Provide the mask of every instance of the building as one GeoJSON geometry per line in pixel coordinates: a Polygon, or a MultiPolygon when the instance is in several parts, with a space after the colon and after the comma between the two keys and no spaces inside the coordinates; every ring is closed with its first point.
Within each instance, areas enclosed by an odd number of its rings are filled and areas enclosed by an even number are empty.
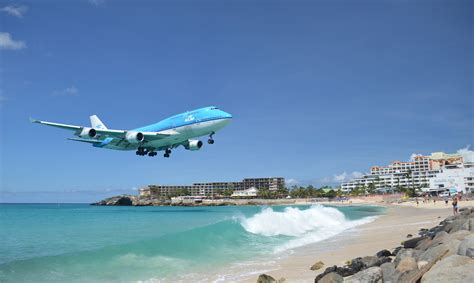
{"type": "Polygon", "coordinates": [[[274,177],[270,178],[247,178],[239,182],[219,182],[199,183],[195,183],[192,185],[177,186],[173,185],[150,185],[139,190],[140,196],[147,198],[172,197],[181,195],[194,196],[199,196],[204,197],[221,195],[224,191],[229,190],[233,192],[248,190],[252,188],[259,190],[267,190],[274,191],[285,187],[285,179],[281,177],[274,177]]]}
{"type": "Polygon", "coordinates": [[[242,181],[243,185],[243,189],[257,188],[255,189],[259,190],[265,190],[276,191],[276,190],[285,188],[285,182],[284,178],[280,177],[275,177],[273,178],[247,178],[242,181]]]}
{"type": "MultiPolygon", "coordinates": [[[[344,192],[349,192],[356,188],[367,188],[371,186],[380,191],[392,190],[401,187],[411,187],[420,188],[424,191],[435,191],[435,185],[432,180],[440,174],[454,174],[455,170],[444,173],[450,168],[457,168],[462,171],[467,171],[471,163],[464,163],[462,154],[447,154],[443,152],[435,152],[428,156],[414,156],[413,161],[407,162],[395,161],[387,166],[374,166],[370,168],[370,174],[366,174],[341,184],[341,190],[344,192]]],[[[459,188],[469,188],[469,186],[460,186],[459,188]]],[[[460,191],[467,192],[462,189],[460,191]]],[[[440,185],[443,182],[439,181],[440,185]]]]}
{"type": "Polygon", "coordinates": [[[464,164],[448,165],[444,166],[440,173],[436,174],[430,181],[429,191],[438,193],[442,192],[447,191],[451,193],[474,193],[474,163],[462,163],[464,164]]]}
{"type": "Polygon", "coordinates": [[[258,191],[255,187],[251,187],[251,188],[243,190],[235,191],[232,193],[231,197],[242,197],[246,198],[251,197],[257,197],[258,193],[258,191]]]}

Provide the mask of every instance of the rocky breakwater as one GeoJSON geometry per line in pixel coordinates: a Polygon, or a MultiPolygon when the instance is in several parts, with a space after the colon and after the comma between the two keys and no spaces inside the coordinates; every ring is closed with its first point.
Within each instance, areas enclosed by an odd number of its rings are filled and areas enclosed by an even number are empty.
{"type": "Polygon", "coordinates": [[[164,205],[169,205],[171,201],[162,200],[158,199],[144,198],[139,196],[129,195],[122,195],[120,196],[116,196],[108,198],[92,204],[90,205],[105,206],[143,206],[164,205]]]}
{"type": "Polygon", "coordinates": [[[315,283],[340,282],[432,282],[474,282],[474,208],[466,208],[461,210],[459,215],[450,217],[440,222],[438,226],[428,229],[420,229],[418,237],[410,238],[402,243],[392,251],[382,250],[375,255],[355,258],[343,266],[333,266],[329,267],[315,278],[315,283]]]}

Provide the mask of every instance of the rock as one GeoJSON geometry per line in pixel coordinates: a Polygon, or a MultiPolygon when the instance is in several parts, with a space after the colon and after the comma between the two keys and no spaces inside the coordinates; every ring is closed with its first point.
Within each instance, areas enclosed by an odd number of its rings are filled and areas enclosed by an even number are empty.
{"type": "Polygon", "coordinates": [[[315,282],[319,282],[319,280],[320,280],[326,275],[330,273],[336,273],[337,267],[335,264],[334,266],[328,267],[325,269],[325,271],[316,276],[315,281],[315,282]]]}
{"type": "Polygon", "coordinates": [[[335,272],[331,272],[324,275],[324,276],[319,279],[316,276],[315,283],[341,283],[344,281],[342,276],[335,272]]]}
{"type": "Polygon", "coordinates": [[[317,262],[311,266],[310,270],[317,270],[321,269],[324,265],[325,264],[321,261],[319,261],[317,262]]]}
{"type": "Polygon", "coordinates": [[[458,255],[467,256],[467,251],[469,248],[473,248],[474,250],[474,234],[470,234],[472,235],[467,236],[459,245],[457,253],[458,255]]]}
{"type": "Polygon", "coordinates": [[[395,257],[397,254],[397,253],[404,247],[399,246],[395,248],[392,253],[395,257]]]}
{"type": "Polygon", "coordinates": [[[378,261],[378,257],[374,256],[365,256],[364,258],[363,256],[361,260],[365,267],[366,268],[372,267],[376,265],[378,261]]]}
{"type": "Polygon", "coordinates": [[[413,257],[405,257],[399,262],[396,268],[397,271],[401,273],[408,271],[418,269],[417,262],[413,257]]]}
{"type": "Polygon", "coordinates": [[[452,282],[474,282],[474,260],[464,256],[455,255],[451,255],[437,263],[426,273],[422,276],[421,282],[433,282],[437,283],[452,282]]]}
{"type": "Polygon", "coordinates": [[[371,267],[369,268],[364,270],[360,272],[359,272],[345,280],[344,281],[344,282],[353,283],[374,283],[379,282],[381,283],[383,279],[382,269],[379,267],[371,267]]]}
{"type": "Polygon", "coordinates": [[[449,252],[449,248],[446,245],[442,244],[435,247],[433,247],[427,250],[420,255],[418,259],[420,261],[426,261],[430,263],[434,262],[440,259],[447,253],[449,252]]]}
{"type": "Polygon", "coordinates": [[[402,244],[404,248],[415,248],[418,243],[419,242],[427,237],[416,237],[418,238],[414,238],[404,241],[402,244]]]}
{"type": "Polygon", "coordinates": [[[376,255],[378,258],[383,257],[393,256],[391,255],[393,254],[389,251],[385,249],[383,250],[382,250],[376,253],[376,255]]]}
{"type": "Polygon", "coordinates": [[[412,238],[414,236],[411,234],[407,234],[406,238],[407,237],[408,238],[412,238]]]}
{"type": "Polygon", "coordinates": [[[465,239],[468,236],[472,234],[468,231],[464,230],[459,230],[461,231],[458,231],[449,235],[449,238],[452,239],[456,239],[461,241],[465,239]]]}
{"type": "Polygon", "coordinates": [[[447,224],[444,228],[444,232],[445,231],[449,233],[453,233],[456,232],[463,229],[462,228],[462,227],[465,221],[464,219],[457,219],[452,222],[447,224]]]}
{"type": "Polygon", "coordinates": [[[394,276],[396,273],[395,264],[390,262],[391,263],[385,263],[380,266],[380,267],[382,271],[383,278],[383,282],[396,282],[396,280],[394,280],[394,276]]]}
{"type": "Polygon", "coordinates": [[[412,249],[401,249],[397,254],[394,260],[395,265],[399,265],[398,264],[403,258],[408,257],[412,257],[416,259],[418,259],[419,254],[420,256],[421,251],[412,249]]]}
{"type": "Polygon", "coordinates": [[[472,258],[474,258],[474,248],[468,248],[466,251],[466,256],[472,258]]]}
{"type": "Polygon", "coordinates": [[[385,263],[391,262],[392,260],[392,258],[388,257],[380,257],[375,265],[376,266],[380,266],[385,263]]]}
{"type": "Polygon", "coordinates": [[[428,263],[427,261],[418,261],[417,264],[418,269],[422,269],[429,264],[428,263]]]}
{"type": "Polygon", "coordinates": [[[415,248],[415,249],[424,251],[425,250],[432,246],[434,240],[430,239],[431,238],[427,238],[420,241],[415,248]]]}
{"type": "Polygon", "coordinates": [[[261,274],[261,276],[260,274],[257,280],[257,283],[278,283],[277,280],[270,276],[265,274],[261,274]]]}

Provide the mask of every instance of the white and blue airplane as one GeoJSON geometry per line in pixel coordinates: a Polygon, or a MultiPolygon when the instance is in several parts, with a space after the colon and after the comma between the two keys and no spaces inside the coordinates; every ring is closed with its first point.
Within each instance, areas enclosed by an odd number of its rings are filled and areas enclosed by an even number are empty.
{"type": "Polygon", "coordinates": [[[131,130],[118,130],[108,129],[96,115],[90,115],[91,127],[77,126],[30,119],[31,122],[74,131],[77,138],[67,138],[70,140],[88,143],[92,144],[94,147],[118,150],[136,150],[136,154],[142,156],[156,156],[158,151],[165,151],[164,157],[169,157],[172,149],[183,145],[185,149],[193,151],[198,150],[202,147],[203,142],[194,138],[209,135],[208,144],[214,144],[213,135],[219,130],[226,126],[232,120],[232,115],[213,106],[210,106],[179,114],[150,125],[131,130]]]}

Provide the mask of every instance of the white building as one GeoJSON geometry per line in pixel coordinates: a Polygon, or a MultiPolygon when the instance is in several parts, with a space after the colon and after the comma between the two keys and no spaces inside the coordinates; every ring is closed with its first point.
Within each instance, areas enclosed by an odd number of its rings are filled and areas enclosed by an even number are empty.
{"type": "Polygon", "coordinates": [[[430,181],[440,174],[445,168],[449,168],[455,166],[461,166],[461,171],[467,170],[463,164],[463,156],[460,154],[447,154],[443,152],[436,152],[428,156],[415,156],[413,161],[407,162],[395,161],[387,166],[374,166],[370,168],[370,173],[341,184],[341,190],[344,192],[349,192],[354,189],[362,187],[367,188],[372,185],[378,190],[394,189],[401,187],[411,187],[420,188],[424,191],[434,191],[433,183],[430,181]]]}
{"type": "Polygon", "coordinates": [[[251,188],[245,190],[235,191],[232,193],[231,197],[246,197],[244,198],[252,197],[256,197],[258,193],[258,191],[255,187],[251,187],[251,188]]]}
{"type": "Polygon", "coordinates": [[[463,163],[465,164],[452,165],[448,165],[443,168],[440,173],[430,179],[430,185],[428,191],[437,192],[448,191],[452,193],[474,193],[474,163],[463,163]]]}

